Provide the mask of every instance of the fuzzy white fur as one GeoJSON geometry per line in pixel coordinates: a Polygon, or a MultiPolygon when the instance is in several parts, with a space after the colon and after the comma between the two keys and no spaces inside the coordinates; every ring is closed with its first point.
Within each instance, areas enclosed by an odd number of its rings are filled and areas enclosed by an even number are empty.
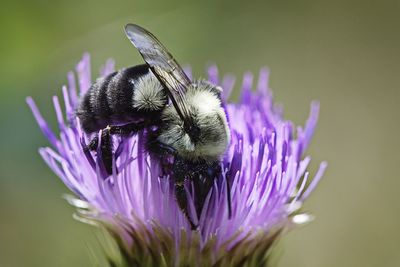
{"type": "Polygon", "coordinates": [[[133,95],[133,107],[140,110],[153,111],[162,109],[166,104],[166,97],[164,93],[163,88],[157,78],[153,74],[149,73],[149,74],[143,76],[137,79],[132,81],[132,82],[135,87],[133,95]]]}
{"type": "Polygon", "coordinates": [[[195,119],[196,125],[200,128],[201,136],[200,141],[195,144],[185,132],[183,128],[183,123],[172,105],[165,108],[162,115],[164,119],[173,122],[168,125],[168,129],[162,132],[159,137],[159,141],[172,147],[178,151],[181,156],[194,160],[201,158],[207,160],[212,161],[221,157],[230,141],[230,133],[224,109],[222,108],[220,99],[211,91],[209,85],[200,83],[195,87],[191,88],[186,92],[185,96],[190,115],[195,119]]]}

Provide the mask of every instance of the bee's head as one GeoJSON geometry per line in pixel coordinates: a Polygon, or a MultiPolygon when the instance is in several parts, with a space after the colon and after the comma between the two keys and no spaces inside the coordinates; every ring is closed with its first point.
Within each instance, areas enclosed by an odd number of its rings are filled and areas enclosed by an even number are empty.
{"type": "Polygon", "coordinates": [[[162,115],[163,125],[162,130],[158,138],[160,142],[171,147],[177,151],[179,155],[185,158],[193,160],[203,159],[206,160],[216,160],[224,153],[230,141],[230,133],[225,112],[221,105],[220,95],[221,89],[203,80],[199,80],[192,84],[185,94],[185,98],[190,117],[190,123],[185,125],[176,111],[173,105],[166,107],[162,115]]]}

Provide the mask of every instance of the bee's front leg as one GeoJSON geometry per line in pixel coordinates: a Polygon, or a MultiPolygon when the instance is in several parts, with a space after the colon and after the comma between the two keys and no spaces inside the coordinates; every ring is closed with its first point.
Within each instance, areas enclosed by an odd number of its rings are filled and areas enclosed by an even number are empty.
{"type": "Polygon", "coordinates": [[[188,203],[187,194],[185,188],[185,182],[191,178],[187,175],[191,172],[187,170],[187,164],[184,163],[186,162],[178,157],[175,159],[173,171],[173,175],[175,186],[175,192],[176,200],[180,208],[188,220],[191,226],[192,230],[196,230],[197,226],[193,221],[190,216],[188,210],[188,203]]]}
{"type": "Polygon", "coordinates": [[[184,181],[177,181],[176,176],[175,179],[175,192],[176,200],[181,210],[184,214],[188,220],[191,226],[191,229],[194,230],[198,227],[197,226],[192,220],[188,212],[187,196],[184,184],[185,183],[185,179],[182,180],[184,181]]]}

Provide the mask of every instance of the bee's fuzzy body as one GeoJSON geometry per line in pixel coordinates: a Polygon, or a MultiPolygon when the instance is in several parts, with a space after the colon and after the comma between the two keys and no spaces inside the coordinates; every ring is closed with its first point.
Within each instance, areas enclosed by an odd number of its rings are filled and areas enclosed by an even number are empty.
{"type": "Polygon", "coordinates": [[[163,87],[154,75],[150,71],[147,65],[139,65],[133,67],[122,69],[112,73],[105,77],[97,79],[83,97],[77,111],[77,115],[85,132],[89,133],[96,132],[110,125],[122,125],[130,123],[145,121],[151,122],[157,120],[160,116],[162,109],[167,105],[167,98],[163,87]]]}
{"type": "Polygon", "coordinates": [[[95,136],[88,146],[90,150],[100,150],[104,165],[105,173],[109,175],[118,170],[113,169],[113,147],[111,134],[130,135],[135,134],[141,130],[147,130],[147,151],[160,158],[164,175],[169,175],[173,177],[175,184],[175,193],[177,201],[182,210],[187,216],[194,229],[195,225],[188,215],[185,182],[189,180],[193,182],[193,193],[196,197],[195,204],[197,213],[200,214],[203,204],[215,178],[220,177],[221,171],[221,160],[230,141],[230,134],[226,114],[221,101],[221,88],[204,80],[191,81],[165,47],[149,32],[137,25],[129,24],[125,27],[126,35],[139,51],[147,64],[122,69],[97,80],[84,95],[76,112],[83,130],[89,134],[103,130],[100,138],[95,136]],[[166,154],[173,156],[173,162],[163,163],[166,154]]]}

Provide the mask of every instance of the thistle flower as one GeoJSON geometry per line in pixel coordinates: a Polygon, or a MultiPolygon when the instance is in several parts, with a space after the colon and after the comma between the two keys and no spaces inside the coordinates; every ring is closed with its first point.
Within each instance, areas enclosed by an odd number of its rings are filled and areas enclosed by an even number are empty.
{"type": "MultiPolygon", "coordinates": [[[[268,69],[261,69],[257,84],[253,86],[253,75],[247,72],[243,78],[239,103],[226,103],[225,108],[228,115],[232,139],[222,163],[223,170],[222,179],[216,179],[205,201],[200,215],[195,212],[192,184],[186,184],[189,215],[198,228],[193,230],[176,202],[174,195],[173,178],[162,176],[158,162],[144,151],[145,131],[126,139],[114,135],[115,153],[113,164],[114,174],[106,178],[101,172],[101,153],[89,152],[84,149],[91,137],[83,132],[74,113],[78,100],[88,89],[91,83],[90,55],[86,54],[76,67],[78,86],[73,72],[68,73],[68,85],[62,88],[65,110],[65,117],[57,95],[53,98],[59,129],[59,137],[54,133],[42,117],[32,99],[28,97],[27,101],[42,131],[52,146],[39,149],[40,154],[48,165],[75,195],[66,197],[67,201],[78,209],[74,216],[80,221],[105,227],[116,241],[122,256],[118,264],[109,258],[110,266],[209,266],[267,266],[272,246],[286,230],[309,221],[313,216],[300,212],[301,205],[313,190],[322,176],[327,164],[323,161],[314,177],[310,179],[307,168],[311,158],[303,155],[312,137],[317,120],[319,105],[312,102],[310,116],[304,128],[296,127],[291,122],[283,119],[281,107],[273,104],[271,92],[268,87],[268,69]],[[231,217],[228,213],[228,192],[230,188],[231,217]]],[[[217,68],[213,66],[208,69],[208,80],[223,87],[223,99],[227,100],[234,85],[234,78],[226,74],[220,81],[217,68]]],[[[102,69],[100,75],[104,76],[113,71],[114,62],[109,60],[102,69]]]]}

